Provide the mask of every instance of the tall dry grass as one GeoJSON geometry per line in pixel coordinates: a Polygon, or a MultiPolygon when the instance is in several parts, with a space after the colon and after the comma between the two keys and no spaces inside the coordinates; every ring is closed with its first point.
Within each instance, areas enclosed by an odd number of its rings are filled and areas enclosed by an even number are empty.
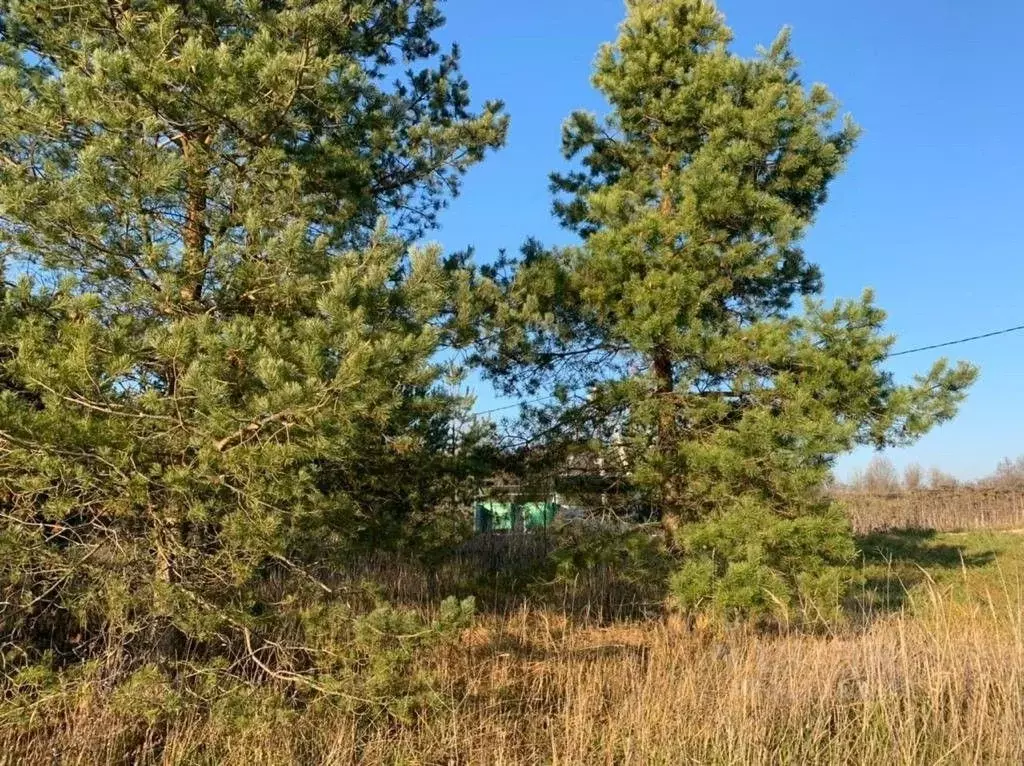
{"type": "Polygon", "coordinates": [[[243,721],[197,714],[188,706],[169,725],[148,727],[144,717],[127,715],[98,693],[67,704],[50,720],[35,720],[33,735],[26,726],[0,728],[0,764],[209,763],[238,764],[680,764],[690,763],[1017,764],[1024,762],[1024,599],[1020,582],[1005,582],[989,597],[969,602],[933,585],[912,593],[913,613],[877,614],[863,625],[824,635],[761,635],[687,627],[668,620],[601,624],[571,619],[558,611],[527,608],[483,617],[453,645],[438,652],[428,663],[445,701],[427,715],[403,725],[392,720],[359,721],[342,712],[321,708],[288,714],[273,706],[252,705],[243,721]]]}
{"type": "MultiPolygon", "coordinates": [[[[473,573],[493,590],[474,626],[428,656],[421,668],[433,677],[438,703],[413,720],[362,716],[321,702],[303,706],[300,691],[254,687],[239,698],[184,699],[154,717],[152,700],[133,700],[96,683],[44,700],[19,718],[0,716],[0,766],[19,764],[440,764],[891,764],[1024,764],[1024,585],[1014,572],[1002,576],[961,558],[963,588],[934,582],[925,570],[907,593],[894,572],[877,592],[898,591],[898,598],[864,599],[870,610],[823,634],[767,634],[682,624],[660,614],[659,583],[625,585],[605,576],[577,582],[528,603],[511,591],[500,597],[514,563],[543,560],[551,541],[535,537],[519,541],[480,540],[433,573],[384,558],[368,559],[348,577],[385,584],[389,600],[429,612],[473,573]]],[[[1023,527],[1020,494],[974,489],[846,499],[857,529],[1023,527]]],[[[1002,535],[1002,545],[1021,570],[1016,535],[1002,535]]]]}
{"type": "Polygon", "coordinates": [[[959,488],[906,490],[881,493],[857,491],[838,491],[835,496],[846,508],[856,532],[863,533],[896,529],[923,529],[945,532],[981,530],[1007,530],[1024,528],[1024,490],[1012,488],[957,487],[959,488]]]}

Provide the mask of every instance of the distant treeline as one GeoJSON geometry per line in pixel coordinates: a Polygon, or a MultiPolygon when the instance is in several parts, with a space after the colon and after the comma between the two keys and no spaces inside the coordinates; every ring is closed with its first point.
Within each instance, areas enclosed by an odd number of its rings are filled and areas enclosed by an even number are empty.
{"type": "Polygon", "coordinates": [[[856,471],[845,482],[837,481],[834,486],[836,491],[875,494],[887,494],[925,490],[946,490],[960,488],[1024,490],[1024,456],[1003,459],[991,474],[975,481],[964,481],[937,467],[925,468],[915,462],[907,466],[900,472],[889,458],[878,455],[862,470],[856,471]]]}

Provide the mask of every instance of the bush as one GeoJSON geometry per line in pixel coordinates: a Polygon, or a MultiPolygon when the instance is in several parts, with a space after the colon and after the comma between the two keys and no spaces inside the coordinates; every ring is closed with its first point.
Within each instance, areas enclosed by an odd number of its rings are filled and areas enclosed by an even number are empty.
{"type": "Polygon", "coordinates": [[[116,737],[125,753],[188,719],[201,720],[220,732],[225,742],[244,737],[247,730],[271,721],[275,727],[285,726],[300,714],[339,708],[356,721],[367,726],[388,722],[409,723],[431,710],[442,700],[429,669],[431,653],[459,635],[472,622],[474,600],[447,598],[429,621],[416,612],[381,604],[367,614],[355,616],[343,605],[305,610],[291,633],[247,639],[244,646],[235,647],[236,662],[198,652],[171,662],[136,662],[127,652],[115,650],[107,660],[60,666],[52,654],[7,674],[0,682],[0,726],[16,727],[27,737],[45,740],[48,731],[76,709],[100,707],[114,715],[118,729],[116,737]],[[236,663],[248,668],[247,674],[238,673],[236,663]]]}
{"type": "Polygon", "coordinates": [[[670,595],[675,606],[684,611],[709,610],[723,619],[813,625],[836,617],[853,580],[854,572],[852,566],[856,553],[848,521],[836,505],[824,502],[816,513],[784,518],[750,501],[745,501],[705,521],[692,524],[681,530],[680,541],[686,559],[682,567],[671,576],[670,595]]]}

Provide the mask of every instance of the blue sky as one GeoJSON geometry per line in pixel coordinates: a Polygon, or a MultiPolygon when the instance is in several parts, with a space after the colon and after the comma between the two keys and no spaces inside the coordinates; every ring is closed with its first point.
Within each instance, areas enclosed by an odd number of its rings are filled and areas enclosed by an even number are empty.
{"type": "MultiPolygon", "coordinates": [[[[808,256],[823,267],[828,297],[855,296],[870,285],[889,314],[889,329],[899,336],[897,351],[1024,323],[1024,261],[1018,228],[1024,216],[1024,70],[1018,51],[1024,20],[1024,4],[1016,0],[868,0],[844,4],[800,0],[721,0],[720,5],[736,35],[735,49],[746,56],[773,39],[781,25],[790,25],[805,82],[824,81],[866,131],[846,173],[839,179],[806,242],[808,256]]],[[[521,0],[507,4],[479,0],[447,0],[444,38],[460,41],[474,98],[504,98],[513,119],[508,146],[469,173],[462,195],[445,214],[435,238],[451,250],[474,245],[480,259],[491,259],[501,247],[514,251],[531,234],[552,245],[573,241],[551,218],[547,174],[565,166],[559,152],[560,125],[573,108],[603,109],[602,101],[589,84],[591,65],[599,43],[613,38],[624,11],[620,0],[521,0]]],[[[889,453],[898,466],[915,461],[970,479],[989,472],[1000,458],[1024,453],[1024,332],[954,347],[948,355],[980,364],[982,376],[957,420],[933,432],[912,448],[889,453]]],[[[892,370],[903,379],[927,368],[939,353],[924,353],[893,361],[892,370]]],[[[841,460],[840,476],[866,463],[872,454],[864,450],[841,460]]],[[[481,388],[479,409],[506,403],[481,388]]]]}

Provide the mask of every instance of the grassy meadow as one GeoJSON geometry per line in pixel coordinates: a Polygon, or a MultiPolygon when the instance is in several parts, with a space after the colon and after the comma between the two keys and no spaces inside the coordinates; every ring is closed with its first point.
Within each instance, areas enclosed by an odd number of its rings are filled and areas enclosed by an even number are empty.
{"type": "MultiPolygon", "coordinates": [[[[917,530],[881,532],[860,537],[863,581],[843,621],[819,632],[726,630],[679,622],[658,612],[656,587],[641,583],[631,591],[610,580],[579,581],[543,598],[509,595],[510,583],[494,572],[493,599],[482,598],[474,624],[431,654],[427,668],[435,699],[412,717],[354,715],[343,708],[283,706],[266,691],[254,691],[234,717],[213,698],[153,717],[146,704],[86,688],[0,722],[0,764],[199,763],[246,764],[635,764],[738,763],[979,764],[1024,762],[1024,534],[1006,532],[939,533],[917,530]]],[[[378,564],[377,577],[390,565],[390,593],[423,612],[436,608],[435,590],[448,588],[443,572],[432,575],[392,564],[378,564]]]]}

